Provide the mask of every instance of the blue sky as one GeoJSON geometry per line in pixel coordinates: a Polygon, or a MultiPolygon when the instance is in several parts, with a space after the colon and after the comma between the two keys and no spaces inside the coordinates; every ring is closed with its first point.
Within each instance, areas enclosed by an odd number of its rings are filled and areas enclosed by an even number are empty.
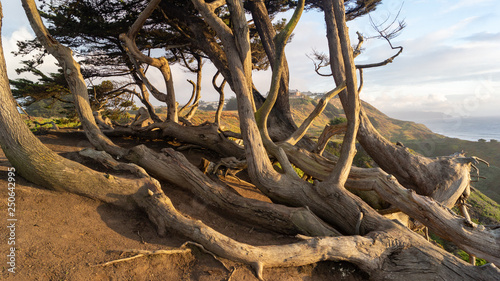
{"type": "MultiPolygon", "coordinates": [[[[399,37],[393,39],[393,46],[404,46],[404,52],[391,64],[384,67],[366,70],[364,76],[365,82],[361,97],[389,115],[406,119],[413,119],[411,115],[421,111],[439,112],[458,117],[499,115],[500,95],[500,2],[496,0],[463,1],[427,0],[408,1],[386,0],[372,16],[375,21],[380,22],[388,16],[396,14],[402,5],[400,18],[405,20],[407,26],[399,37]]],[[[306,55],[311,53],[313,49],[327,53],[327,48],[323,15],[316,12],[307,12],[303,16],[295,32],[293,40],[287,47],[286,51],[291,73],[290,88],[303,91],[324,92],[334,87],[331,78],[319,77],[313,70],[313,65],[306,55]]],[[[11,56],[10,52],[15,49],[15,41],[33,36],[19,1],[2,1],[4,13],[2,39],[10,77],[15,78],[15,72],[19,59],[11,56]]],[[[365,42],[363,54],[356,59],[357,63],[378,62],[394,54],[385,41],[372,39],[365,42]]],[[[174,65],[174,76],[176,93],[181,103],[189,98],[191,87],[185,80],[193,76],[174,65]]],[[[211,77],[216,71],[207,63],[204,69],[205,81],[201,89],[205,100],[216,100],[217,96],[210,83],[211,77]]],[[[354,44],[356,30],[367,36],[374,34],[367,17],[348,23],[354,44]]],[[[266,93],[269,86],[270,72],[254,72],[254,82],[260,91],[266,93]]],[[[151,79],[161,84],[161,78],[151,72],[151,79]]],[[[49,59],[45,68],[50,71],[55,71],[49,59]]]]}

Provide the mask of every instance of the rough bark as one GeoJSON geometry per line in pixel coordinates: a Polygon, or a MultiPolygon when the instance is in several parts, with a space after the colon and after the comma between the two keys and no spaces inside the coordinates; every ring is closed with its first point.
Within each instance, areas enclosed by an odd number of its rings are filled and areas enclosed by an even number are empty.
{"type": "MultiPolygon", "coordinates": [[[[54,190],[62,190],[90,197],[114,204],[126,209],[136,209],[137,205],[128,197],[134,194],[145,184],[151,183],[149,179],[130,179],[114,177],[108,174],[96,172],[78,163],[69,160],[58,155],[47,148],[35,137],[24,123],[17,111],[15,101],[11,94],[3,52],[0,44],[0,128],[0,145],[10,163],[16,168],[16,172],[23,177],[32,182],[54,190]]],[[[23,0],[23,4],[29,4],[23,0]]]]}
{"type": "Polygon", "coordinates": [[[210,149],[224,156],[233,156],[242,159],[244,156],[242,147],[235,142],[230,140],[221,133],[217,124],[210,123],[197,126],[184,126],[170,121],[166,121],[160,124],[156,123],[144,128],[143,131],[149,131],[158,128],[161,130],[161,137],[171,137],[187,143],[198,145],[202,147],[210,149]]]}
{"type": "Polygon", "coordinates": [[[378,180],[379,184],[376,186],[375,191],[398,208],[415,219],[421,222],[437,235],[445,239],[453,242],[459,247],[470,253],[483,258],[496,265],[500,265],[500,229],[489,229],[471,222],[465,218],[457,215],[450,209],[429,197],[416,194],[413,190],[407,189],[401,186],[393,176],[382,173],[378,180]]]}
{"type": "Polygon", "coordinates": [[[169,199],[161,191],[151,188],[152,194],[141,202],[146,209],[151,210],[150,218],[160,226],[170,226],[195,241],[199,241],[208,250],[217,255],[248,264],[253,267],[258,278],[263,281],[263,270],[267,267],[284,267],[305,265],[314,262],[328,260],[342,260],[352,262],[371,275],[374,280],[398,280],[407,279],[420,280],[428,278],[443,277],[448,280],[493,280],[500,272],[495,266],[474,267],[445,252],[441,249],[434,247],[423,238],[414,234],[410,234],[410,239],[401,236],[401,232],[406,232],[403,228],[396,225],[393,229],[385,232],[373,232],[366,236],[304,238],[304,241],[285,245],[253,246],[238,242],[217,232],[200,221],[187,218],[176,211],[169,199]],[[414,260],[415,256],[427,262],[416,264],[414,260]],[[394,262],[385,262],[389,259],[394,262]]]}
{"type": "MultiPolygon", "coordinates": [[[[228,60],[224,51],[218,43],[214,35],[201,18],[193,17],[185,11],[181,9],[169,8],[163,7],[164,11],[171,19],[175,19],[177,23],[185,29],[189,31],[188,39],[193,46],[203,51],[204,54],[208,56],[210,60],[226,80],[233,91],[234,91],[232,75],[229,69],[228,60]]],[[[292,118],[290,113],[282,112],[281,108],[289,108],[288,97],[288,90],[286,90],[286,96],[280,92],[277,102],[280,105],[274,107],[269,117],[269,133],[273,140],[284,140],[289,137],[291,133],[298,128],[292,118]]],[[[261,106],[265,99],[255,87],[253,87],[253,98],[257,107],[261,106]]],[[[310,140],[306,139],[299,143],[311,149],[314,145],[310,140]]]]}
{"type": "MultiPolygon", "coordinates": [[[[358,198],[343,190],[341,186],[347,179],[347,172],[350,167],[349,163],[336,168],[326,181],[334,186],[332,187],[324,183],[318,188],[319,192],[315,190],[316,185],[311,186],[306,183],[297,181],[291,174],[279,174],[273,171],[263,149],[263,144],[256,127],[255,120],[251,112],[251,96],[247,89],[245,81],[240,81],[236,92],[238,100],[238,109],[241,120],[242,134],[245,144],[246,157],[251,178],[263,192],[278,202],[286,202],[291,205],[306,205],[311,207],[314,212],[347,233],[364,233],[378,229],[390,229],[393,222],[384,219],[358,198]],[[349,223],[358,219],[360,211],[365,215],[361,224],[349,223]],[[338,218],[344,219],[340,222],[338,218]]],[[[352,157],[357,117],[356,110],[359,106],[359,100],[356,95],[356,87],[354,74],[354,65],[352,61],[352,52],[347,41],[343,41],[342,45],[343,57],[350,62],[341,62],[351,72],[348,82],[348,89],[355,94],[350,94],[350,115],[351,123],[346,143],[347,143],[342,163],[348,163],[352,157]]],[[[240,80],[245,79],[242,63],[238,60],[238,56],[230,56],[236,50],[229,47],[225,50],[230,63],[233,67],[231,70],[235,84],[240,80]]],[[[341,25],[340,31],[345,33],[341,36],[347,37],[345,25],[341,25]]],[[[335,8],[338,15],[341,5],[337,2],[335,8]]],[[[214,16],[206,12],[202,12],[204,17],[214,16]]],[[[235,44],[228,38],[226,43],[235,44]]],[[[405,232],[411,238],[411,232],[405,232]]],[[[339,34],[335,33],[338,39],[339,34]]]]}
{"type": "Polygon", "coordinates": [[[325,224],[310,211],[304,208],[293,208],[242,197],[224,185],[219,184],[213,181],[185,159],[183,155],[170,149],[163,150],[163,154],[156,153],[144,146],[137,146],[130,150],[128,155],[124,157],[144,168],[152,175],[161,180],[165,180],[175,184],[193,192],[198,198],[202,198],[206,203],[222,210],[226,213],[230,213],[252,224],[282,233],[291,234],[299,233],[313,236],[332,235],[338,235],[338,232],[325,224]]]}
{"type": "Polygon", "coordinates": [[[80,65],[72,58],[72,51],[55,40],[47,31],[39,15],[35,2],[32,0],[22,0],[22,4],[31,26],[33,29],[37,38],[40,42],[47,50],[51,54],[56,58],[63,69],[65,77],[68,83],[70,91],[73,95],[74,101],[80,120],[90,142],[96,147],[101,150],[111,151],[116,155],[122,155],[125,151],[114,144],[101,132],[94,119],[90,105],[86,84],[80,71],[80,65]]]}
{"type": "MultiPolygon", "coordinates": [[[[281,141],[288,137],[290,133],[296,130],[296,126],[291,113],[289,98],[289,71],[286,56],[283,61],[283,70],[279,84],[279,88],[278,95],[269,120],[270,134],[274,140],[281,141]]],[[[270,62],[275,61],[276,57],[276,49],[274,39],[276,32],[269,16],[264,1],[248,1],[248,6],[252,14],[252,18],[258,33],[267,56],[270,62]]],[[[271,68],[275,67],[271,63],[271,68]]]]}

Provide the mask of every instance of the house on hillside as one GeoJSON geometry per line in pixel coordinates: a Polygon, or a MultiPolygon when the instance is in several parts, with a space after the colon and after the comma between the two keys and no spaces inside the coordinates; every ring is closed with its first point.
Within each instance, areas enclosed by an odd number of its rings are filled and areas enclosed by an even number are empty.
{"type": "Polygon", "coordinates": [[[301,99],[305,98],[305,95],[299,91],[297,90],[290,90],[289,93],[289,98],[292,99],[301,99]]]}

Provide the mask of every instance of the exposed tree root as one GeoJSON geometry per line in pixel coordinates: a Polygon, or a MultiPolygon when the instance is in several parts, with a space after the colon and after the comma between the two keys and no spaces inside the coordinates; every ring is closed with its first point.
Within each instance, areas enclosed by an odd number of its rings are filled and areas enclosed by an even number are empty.
{"type": "MultiPolygon", "coordinates": [[[[159,154],[142,145],[131,149],[126,158],[143,167],[147,171],[161,180],[165,180],[187,189],[203,199],[205,203],[235,214],[246,221],[274,231],[289,234],[301,233],[314,236],[321,235],[340,235],[337,231],[323,222],[307,208],[294,208],[243,197],[224,186],[213,181],[192,164],[181,154],[170,149],[166,149],[164,154],[159,154]]],[[[91,157],[109,167],[129,170],[142,177],[147,174],[143,169],[132,164],[119,163],[104,152],[99,152],[85,149],[82,153],[86,156],[91,157]]]]}

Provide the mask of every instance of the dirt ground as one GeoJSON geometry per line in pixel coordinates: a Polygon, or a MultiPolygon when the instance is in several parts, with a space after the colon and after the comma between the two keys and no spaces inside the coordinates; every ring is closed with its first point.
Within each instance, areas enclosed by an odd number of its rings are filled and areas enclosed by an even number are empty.
{"type": "MultiPolygon", "coordinates": [[[[172,230],[164,237],[159,237],[154,226],[143,213],[124,211],[113,206],[73,194],[45,190],[41,187],[31,184],[18,175],[15,176],[15,221],[9,221],[8,198],[8,169],[12,167],[0,149],[0,216],[2,220],[0,231],[1,239],[0,244],[1,280],[187,280],[258,280],[248,266],[222,259],[218,260],[196,248],[189,253],[146,256],[105,266],[101,264],[132,255],[113,252],[133,249],[150,250],[178,248],[188,239],[172,230]],[[9,237],[15,237],[15,273],[9,272],[10,248],[14,246],[9,244],[9,237]],[[6,227],[13,222],[15,223],[15,230],[6,227]]],[[[256,245],[289,243],[295,241],[293,237],[286,237],[252,226],[223,215],[184,190],[166,183],[162,183],[166,194],[170,197],[178,209],[189,216],[197,218],[219,231],[237,240],[256,245]]],[[[367,277],[349,263],[322,262],[315,264],[294,268],[266,268],[263,277],[267,280],[363,280],[367,277]]],[[[81,162],[95,169],[104,169],[96,164],[79,156],[76,152],[91,145],[82,133],[60,132],[39,136],[43,143],[51,149],[65,157],[81,162]]],[[[264,199],[262,195],[251,186],[242,184],[236,189],[244,196],[264,199]]],[[[136,140],[114,139],[119,145],[130,146],[135,145],[136,140]]],[[[167,146],[166,142],[149,142],[148,146],[157,149],[167,146]]],[[[187,157],[196,162],[196,153],[187,152],[187,157]]]]}

